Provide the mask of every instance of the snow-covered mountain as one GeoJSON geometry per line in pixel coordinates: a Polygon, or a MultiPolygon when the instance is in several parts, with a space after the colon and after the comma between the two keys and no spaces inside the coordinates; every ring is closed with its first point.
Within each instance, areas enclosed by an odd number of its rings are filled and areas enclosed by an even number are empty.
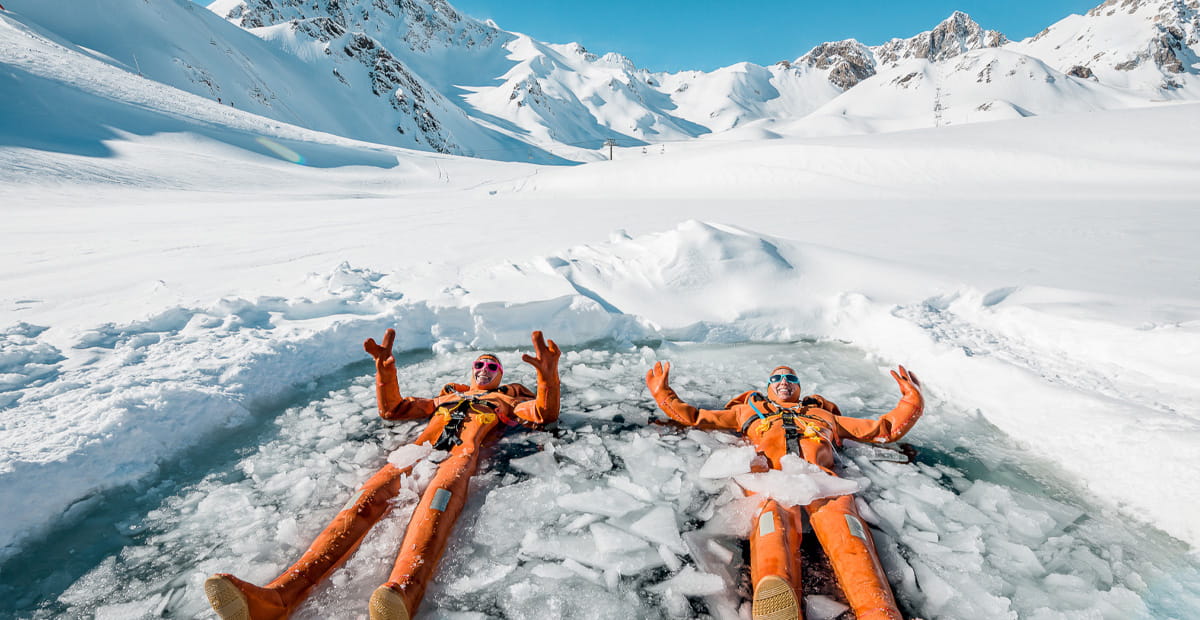
{"type": "Polygon", "coordinates": [[[1026,41],[1013,42],[958,11],[926,32],[870,47],[852,39],[820,44],[797,58],[765,67],[744,62],[710,72],[653,73],[617,53],[594,54],[578,44],[549,44],[464,15],[444,0],[216,0],[206,11],[188,0],[109,3],[79,0],[69,13],[38,0],[9,0],[13,15],[75,46],[78,53],[223,104],[305,128],[376,143],[494,159],[547,162],[596,160],[608,138],[626,146],[688,139],[750,126],[770,126],[770,131],[806,135],[866,133],[1065,112],[1145,106],[1166,99],[1200,99],[1197,0],[1110,0],[1083,16],[1072,15],[1026,41]]]}
{"type": "Polygon", "coordinates": [[[1151,98],[1195,100],[1200,95],[1200,3],[1195,0],[1108,0],[1083,16],[1072,15],[1049,27],[1030,39],[1010,45],[1011,49],[1039,58],[1057,70],[1136,92],[1151,98]]]}

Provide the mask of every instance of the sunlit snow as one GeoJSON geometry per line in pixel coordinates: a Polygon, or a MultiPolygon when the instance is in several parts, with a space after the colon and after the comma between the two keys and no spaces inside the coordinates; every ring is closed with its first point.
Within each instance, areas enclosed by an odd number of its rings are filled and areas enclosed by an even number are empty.
{"type": "MultiPolygon", "coordinates": [[[[406,443],[421,426],[380,420],[362,341],[395,327],[403,393],[432,396],[481,350],[498,351],[514,379],[534,385],[520,357],[534,328],[563,344],[563,417],[555,430],[510,432],[486,457],[422,611],[430,617],[739,617],[748,612],[743,541],[755,508],[743,486],[802,503],[822,494],[854,493],[905,613],[924,618],[1190,618],[1200,616],[1200,384],[1200,216],[1200,109],[1195,103],[1128,101],[1124,86],[1061,77],[1075,49],[1045,50],[1083,32],[1130,52],[1135,28],[1108,27],[1148,11],[1061,22],[1041,40],[965,53],[953,66],[992,73],[1030,118],[998,103],[966,120],[979,106],[966,73],[911,58],[823,105],[797,84],[782,96],[814,113],[808,121],[739,124],[739,108],[709,117],[722,132],[699,140],[603,152],[572,147],[586,166],[556,166],[476,160],[363,142],[362,118],[294,109],[269,118],[148,79],[82,39],[119,54],[128,43],[86,23],[86,15],[125,24],[93,3],[62,33],[18,10],[35,4],[17,0],[0,22],[0,617],[205,617],[202,579],[220,570],[263,583],[291,564],[366,478],[386,462],[417,463],[392,512],[299,612],[301,618],[364,617],[369,593],[385,579],[410,512],[441,455],[406,443]],[[795,367],[806,392],[819,391],[851,415],[878,416],[899,396],[886,371],[902,363],[924,380],[929,407],[909,436],[914,462],[891,446],[846,445],[836,480],[795,463],[782,472],[751,473],[752,454],[735,435],[663,425],[643,382],[646,369],[659,359],[673,362],[672,384],[688,402],[712,409],[761,383],[777,363],[795,367]],[[931,105],[952,84],[959,98],[946,114],[953,127],[932,128],[931,105]],[[891,79],[920,74],[899,99],[891,79]]],[[[680,88],[681,117],[706,116],[713,92],[735,91],[754,114],[774,114],[748,95],[770,81],[762,68],[737,66],[705,76],[658,77],[656,88],[680,88]]],[[[566,89],[574,66],[619,71],[629,61],[518,37],[492,43],[526,70],[538,61],[566,89]]],[[[811,534],[804,548],[808,618],[837,618],[843,602],[811,534]]],[[[278,29],[237,49],[262,51],[273,85],[303,74],[304,61],[265,51],[278,29]]],[[[566,137],[636,117],[624,103],[562,128],[566,137]]],[[[186,3],[134,3],[128,29],[192,7],[186,3]]],[[[1129,89],[1150,89],[1162,75],[1144,65],[1127,75],[1129,89]]],[[[513,147],[511,126],[471,145],[513,147]]],[[[165,76],[183,66],[161,57],[145,68],[165,76]]],[[[178,22],[219,29],[232,25],[205,15],[178,22]]],[[[180,42],[214,48],[199,26],[180,42]]],[[[463,94],[486,109],[495,91],[463,94]]],[[[533,140],[550,134],[528,118],[533,140]]]]}

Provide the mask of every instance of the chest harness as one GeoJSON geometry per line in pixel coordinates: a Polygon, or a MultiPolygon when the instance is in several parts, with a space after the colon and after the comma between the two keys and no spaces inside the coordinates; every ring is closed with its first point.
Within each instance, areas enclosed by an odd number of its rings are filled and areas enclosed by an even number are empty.
{"type": "Polygon", "coordinates": [[[759,393],[755,392],[745,401],[757,414],[748,418],[742,425],[741,432],[744,436],[754,423],[758,422],[759,434],[767,432],[776,420],[781,421],[785,434],[787,452],[801,456],[800,439],[811,439],[825,442],[834,447],[831,437],[833,433],[832,425],[823,418],[807,413],[812,406],[805,404],[799,404],[792,407],[784,408],[770,402],[759,393]],[[757,399],[769,413],[765,413],[755,403],[757,399]],[[770,411],[773,406],[775,411],[770,411]]]}
{"type": "Polygon", "coordinates": [[[437,450],[448,450],[463,443],[461,437],[464,424],[469,418],[473,417],[482,425],[490,424],[497,419],[496,411],[499,407],[494,403],[476,396],[455,401],[449,401],[439,406],[434,415],[445,419],[445,424],[440,435],[432,447],[437,450]]]}
{"type": "MultiPolygon", "coordinates": [[[[481,393],[461,399],[448,401],[440,405],[433,415],[445,418],[445,424],[441,434],[433,445],[434,450],[448,450],[462,443],[461,436],[465,422],[472,417],[482,425],[487,425],[499,420],[508,426],[520,425],[530,427],[535,426],[520,418],[504,412],[496,403],[483,398],[481,393]]],[[[527,389],[515,384],[510,384],[488,390],[483,394],[490,394],[496,392],[509,396],[529,395],[527,389]]],[[[453,383],[443,387],[442,394],[449,394],[458,392],[453,383]]]]}

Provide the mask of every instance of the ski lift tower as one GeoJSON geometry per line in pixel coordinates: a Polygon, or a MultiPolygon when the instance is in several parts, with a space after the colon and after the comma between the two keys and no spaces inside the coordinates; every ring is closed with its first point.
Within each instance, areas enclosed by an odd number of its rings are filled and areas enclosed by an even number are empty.
{"type": "Polygon", "coordinates": [[[949,95],[949,93],[945,93],[939,85],[935,91],[934,113],[935,121],[935,127],[940,127],[951,123],[947,120],[943,120],[943,112],[947,109],[943,98],[949,95]]]}
{"type": "Polygon", "coordinates": [[[609,158],[611,162],[613,159],[613,148],[616,144],[615,139],[609,138],[604,142],[603,146],[607,146],[609,149],[609,158]]]}

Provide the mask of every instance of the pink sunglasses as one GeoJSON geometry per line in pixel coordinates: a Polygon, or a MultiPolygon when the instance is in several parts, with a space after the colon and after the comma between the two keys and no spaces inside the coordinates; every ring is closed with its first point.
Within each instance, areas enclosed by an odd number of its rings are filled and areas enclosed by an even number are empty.
{"type": "Polygon", "coordinates": [[[486,368],[489,372],[495,372],[501,369],[500,363],[493,361],[476,360],[473,366],[475,370],[478,370],[486,368]]]}

